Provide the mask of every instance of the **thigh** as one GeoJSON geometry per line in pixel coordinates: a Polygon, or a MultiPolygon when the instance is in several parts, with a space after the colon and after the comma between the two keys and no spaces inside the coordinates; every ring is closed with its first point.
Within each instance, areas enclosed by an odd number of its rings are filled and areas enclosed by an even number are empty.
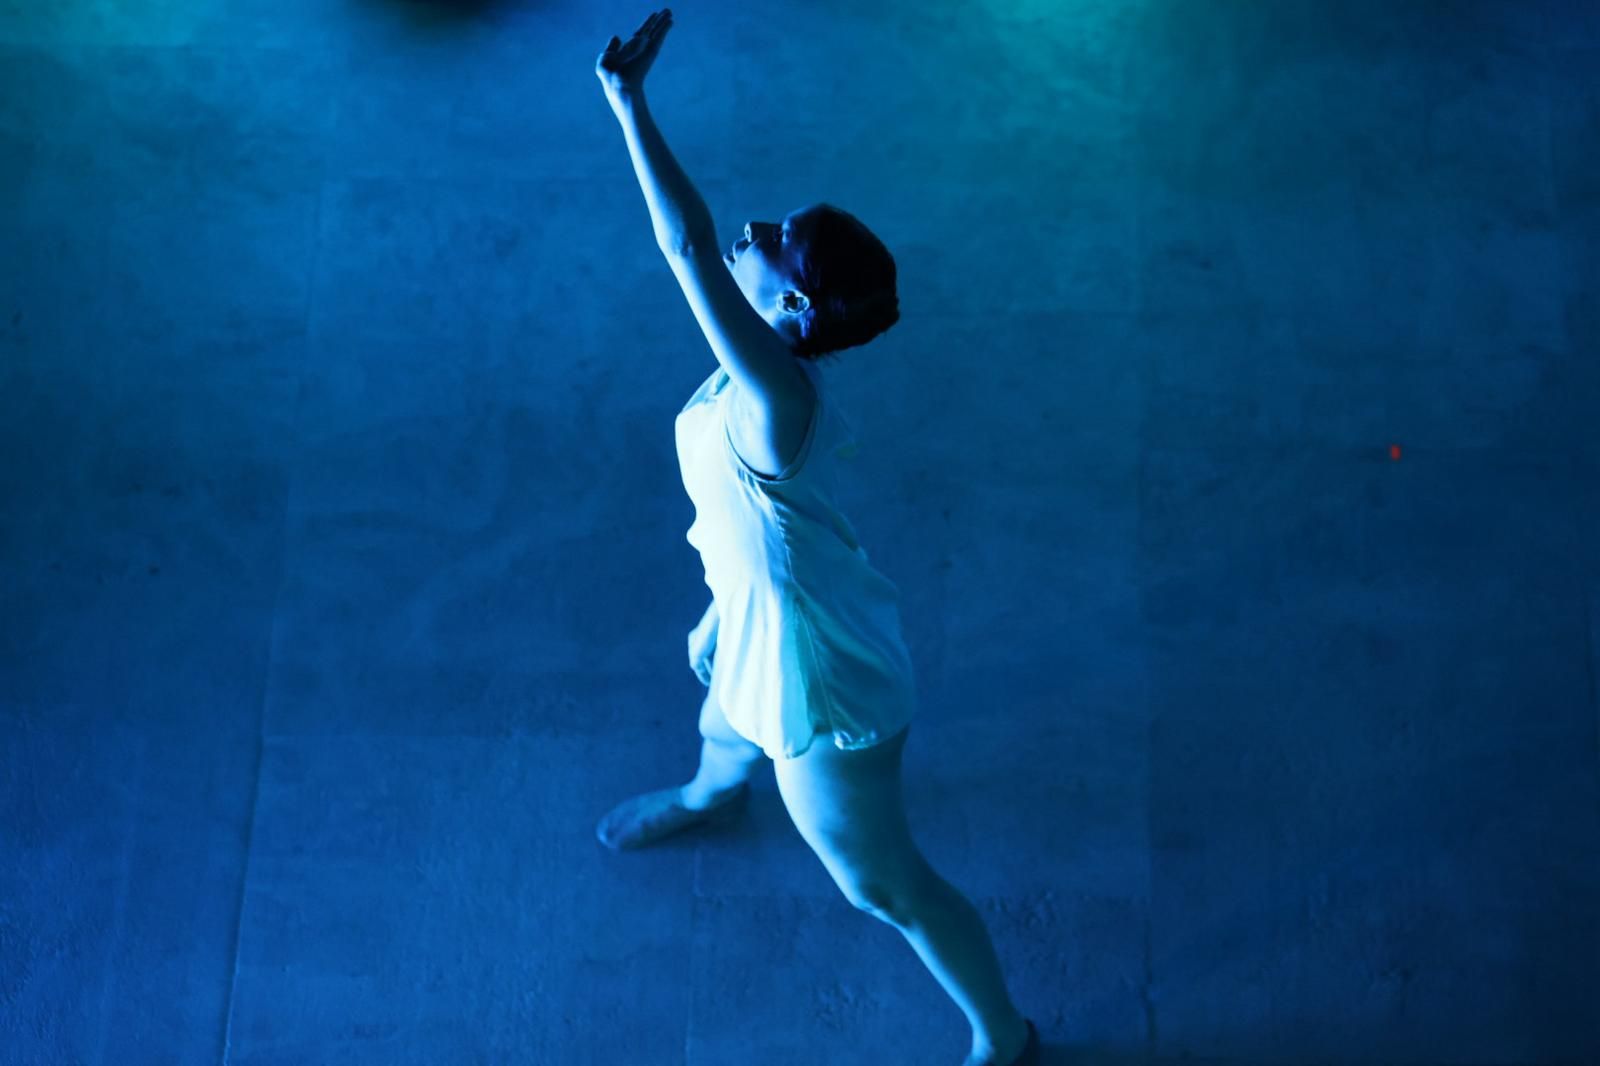
{"type": "Polygon", "coordinates": [[[868,749],[838,750],[828,733],[819,734],[807,752],[797,758],[774,760],[775,775],[781,796],[796,827],[842,890],[859,903],[864,895],[871,902],[901,894],[908,886],[920,883],[929,868],[912,840],[902,800],[901,781],[902,752],[910,727],[868,749]]]}

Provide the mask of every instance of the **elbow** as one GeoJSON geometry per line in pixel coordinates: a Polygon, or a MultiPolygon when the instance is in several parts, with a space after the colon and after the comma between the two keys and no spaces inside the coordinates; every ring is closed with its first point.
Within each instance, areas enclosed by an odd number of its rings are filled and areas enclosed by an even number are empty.
{"type": "Polygon", "coordinates": [[[663,255],[672,258],[689,258],[693,256],[695,248],[695,243],[683,238],[663,238],[658,240],[658,246],[663,255]]]}
{"type": "Polygon", "coordinates": [[[718,240],[714,230],[709,225],[673,234],[658,234],[658,245],[663,254],[675,257],[692,258],[699,252],[717,247],[718,240]]]}

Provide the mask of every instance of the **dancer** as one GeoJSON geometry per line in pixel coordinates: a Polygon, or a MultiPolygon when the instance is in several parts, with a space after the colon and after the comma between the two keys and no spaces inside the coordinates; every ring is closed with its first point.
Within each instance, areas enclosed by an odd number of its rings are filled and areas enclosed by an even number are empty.
{"type": "Polygon", "coordinates": [[[849,427],[830,402],[817,360],[868,342],[899,320],[894,258],[856,217],[823,202],[792,212],[778,223],[752,222],[724,254],[707,208],[665,144],[646,105],[642,83],[673,23],[670,8],[650,15],[627,43],[612,37],[595,67],[620,124],[651,215],[656,239],[720,365],[696,390],[675,421],[680,473],[697,513],[687,537],[700,553],[713,599],[689,638],[689,662],[708,691],[699,716],[701,763],[690,782],[627,799],[601,819],[596,835],[608,848],[637,848],[704,822],[734,818],[748,800],[750,777],[764,756],[772,761],[782,801],[800,834],[853,906],[897,928],[966,1017],[973,1032],[967,1066],[1035,1066],[1039,1056],[1039,1034],[1011,1001],[990,938],[976,907],[928,865],[910,835],[901,797],[901,758],[916,704],[910,659],[900,630],[898,589],[871,565],[849,522],[833,504],[834,461],[852,453],[849,427]]]}

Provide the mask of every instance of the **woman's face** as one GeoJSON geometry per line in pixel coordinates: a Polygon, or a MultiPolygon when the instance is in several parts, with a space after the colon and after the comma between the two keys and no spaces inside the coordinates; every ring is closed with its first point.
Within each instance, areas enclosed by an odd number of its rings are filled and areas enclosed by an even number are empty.
{"type": "Polygon", "coordinates": [[[776,223],[751,221],[745,226],[744,235],[733,244],[724,259],[742,291],[753,307],[777,329],[784,331],[783,322],[796,310],[803,310],[808,302],[796,281],[798,274],[797,251],[792,242],[797,229],[805,224],[808,208],[793,213],[776,223]],[[790,293],[786,312],[784,296],[790,293]]]}

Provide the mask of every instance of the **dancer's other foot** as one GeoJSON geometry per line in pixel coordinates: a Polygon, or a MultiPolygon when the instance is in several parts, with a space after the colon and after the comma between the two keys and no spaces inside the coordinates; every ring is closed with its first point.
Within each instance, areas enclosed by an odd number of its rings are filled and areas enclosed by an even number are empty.
{"type": "Polygon", "coordinates": [[[647,846],[665,837],[706,822],[725,822],[737,816],[749,796],[749,784],[745,783],[715,801],[691,802],[682,786],[653,791],[625,800],[605,815],[597,825],[596,836],[602,844],[614,850],[627,850],[647,846]]]}

